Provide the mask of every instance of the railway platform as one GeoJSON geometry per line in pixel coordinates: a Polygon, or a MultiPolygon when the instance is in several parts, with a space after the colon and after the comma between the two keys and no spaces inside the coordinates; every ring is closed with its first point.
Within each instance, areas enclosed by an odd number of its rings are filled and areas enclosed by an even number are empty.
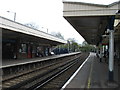
{"type": "Polygon", "coordinates": [[[8,60],[4,60],[3,59],[2,64],[1,68],[3,68],[7,67],[20,65],[29,63],[33,63],[47,60],[60,58],[68,56],[73,55],[79,54],[81,52],[72,52],[74,53],[69,53],[65,54],[55,55],[43,57],[36,58],[28,59],[16,59],[8,60]]]}
{"type": "Polygon", "coordinates": [[[120,76],[120,67],[117,62],[116,64],[115,62],[114,68],[115,66],[114,73],[114,78],[115,82],[113,83],[108,83],[108,63],[104,62],[106,61],[101,62],[100,63],[99,58],[97,58],[95,53],[90,53],[89,57],[88,57],[78,69],[72,76],[64,85],[62,88],[63,89],[76,89],[83,88],[87,89],[98,88],[117,88],[117,90],[120,90],[120,78],[117,76],[120,76]]]}
{"type": "MultiPolygon", "coordinates": [[[[2,87],[3,89],[10,88],[26,88],[24,89],[29,88],[35,88],[40,85],[37,84],[40,83],[45,83],[46,81],[47,79],[47,81],[52,77],[60,72],[61,73],[60,71],[66,69],[64,68],[69,68],[76,63],[78,64],[78,58],[83,55],[81,52],[75,52],[73,53],[63,54],[59,55],[55,55],[47,57],[40,58],[36,59],[33,59],[28,61],[28,59],[26,60],[15,60],[15,63],[13,60],[13,63],[6,62],[6,65],[5,64],[4,62],[5,67],[4,65],[2,68],[2,72],[3,70],[2,77],[2,87]]],[[[86,56],[87,57],[88,53],[86,56]]]]}

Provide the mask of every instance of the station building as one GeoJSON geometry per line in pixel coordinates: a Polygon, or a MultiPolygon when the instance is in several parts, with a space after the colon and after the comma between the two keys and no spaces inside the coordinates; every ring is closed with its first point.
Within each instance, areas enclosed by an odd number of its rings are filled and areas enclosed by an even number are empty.
{"type": "Polygon", "coordinates": [[[15,22],[11,20],[7,19],[3,17],[0,17],[0,30],[2,30],[2,59],[22,59],[38,57],[49,56],[51,51],[51,48],[54,46],[61,44],[65,44],[66,42],[66,41],[53,36],[49,34],[36,29],[31,28],[17,22],[15,22]]]}

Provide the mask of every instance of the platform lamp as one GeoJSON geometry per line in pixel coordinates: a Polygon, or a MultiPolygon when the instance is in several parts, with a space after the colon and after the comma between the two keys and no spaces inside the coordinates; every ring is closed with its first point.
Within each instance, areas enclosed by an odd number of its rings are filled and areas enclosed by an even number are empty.
{"type": "Polygon", "coordinates": [[[6,11],[9,13],[14,13],[14,23],[16,19],[16,12],[6,11]]]}

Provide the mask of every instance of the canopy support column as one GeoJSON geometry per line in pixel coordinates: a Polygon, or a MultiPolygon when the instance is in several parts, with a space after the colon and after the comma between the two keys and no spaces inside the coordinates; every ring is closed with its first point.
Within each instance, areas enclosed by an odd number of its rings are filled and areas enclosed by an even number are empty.
{"type": "Polygon", "coordinates": [[[114,72],[113,74],[114,68],[114,30],[110,30],[109,41],[109,79],[110,83],[112,81],[114,81],[114,72]]]}

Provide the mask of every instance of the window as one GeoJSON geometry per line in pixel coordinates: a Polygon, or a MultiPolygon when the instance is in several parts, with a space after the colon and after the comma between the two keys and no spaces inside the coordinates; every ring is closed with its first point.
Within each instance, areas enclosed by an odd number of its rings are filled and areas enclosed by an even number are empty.
{"type": "Polygon", "coordinates": [[[21,44],[21,48],[20,52],[22,53],[26,53],[27,49],[27,45],[25,44],[21,44]]]}

